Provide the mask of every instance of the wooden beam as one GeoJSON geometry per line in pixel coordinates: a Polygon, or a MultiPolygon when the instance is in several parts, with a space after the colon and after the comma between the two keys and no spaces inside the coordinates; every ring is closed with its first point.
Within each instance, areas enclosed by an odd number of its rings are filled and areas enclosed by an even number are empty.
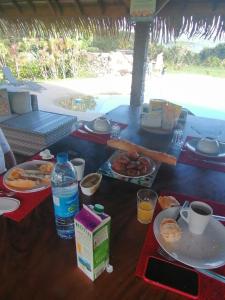
{"type": "Polygon", "coordinates": [[[128,14],[130,13],[130,8],[124,0],[120,0],[117,2],[122,4],[120,5],[123,5],[125,8],[128,14]]]}
{"type": "Polygon", "coordinates": [[[156,16],[168,3],[172,0],[158,0],[157,3],[156,12],[155,10],[154,16],[156,16]]]}
{"type": "Polygon", "coordinates": [[[97,0],[97,2],[101,9],[103,16],[105,12],[105,7],[106,3],[105,5],[104,0],[97,0]]]}
{"type": "Polygon", "coordinates": [[[170,17],[174,18],[174,16],[189,16],[200,17],[204,18],[205,17],[209,17],[215,15],[224,15],[225,9],[225,2],[224,0],[188,0],[190,1],[182,0],[172,0],[167,3],[158,13],[160,16],[167,17],[172,16],[170,17]],[[216,1],[216,5],[213,6],[213,2],[214,4],[215,2],[216,1]]]}
{"type": "Polygon", "coordinates": [[[59,2],[58,0],[54,0],[56,6],[58,10],[60,15],[63,15],[63,7],[59,2]]]}
{"type": "Polygon", "coordinates": [[[80,2],[79,0],[73,0],[73,2],[75,6],[78,10],[81,15],[84,15],[84,11],[83,7],[80,2]]]}
{"type": "Polygon", "coordinates": [[[50,8],[55,15],[58,15],[62,16],[63,14],[63,9],[61,5],[58,1],[59,0],[48,0],[48,3],[50,8]]]}
{"type": "Polygon", "coordinates": [[[19,11],[21,14],[22,12],[23,11],[21,7],[16,0],[12,0],[12,2],[16,8],[18,12],[19,11]]]}
{"type": "Polygon", "coordinates": [[[30,6],[34,13],[35,11],[36,13],[36,8],[32,0],[27,0],[28,5],[30,6]]]}
{"type": "MultiPolygon", "coordinates": [[[[48,0],[47,2],[36,4],[36,10],[35,14],[31,8],[27,6],[24,6],[22,15],[24,19],[34,17],[42,19],[46,19],[47,22],[52,17],[54,18],[57,13],[56,9],[52,1],[48,0]]],[[[102,17],[102,12],[100,7],[95,4],[91,4],[83,6],[83,14],[81,14],[79,10],[74,11],[74,3],[69,3],[71,4],[64,5],[63,17],[80,17],[84,15],[88,17],[102,17]]],[[[105,12],[104,16],[112,17],[113,18],[129,16],[124,6],[116,4],[106,6],[105,12]]],[[[18,17],[18,10],[13,6],[3,5],[1,2],[1,4],[5,11],[3,16],[6,18],[13,19],[18,17]]]]}
{"type": "Polygon", "coordinates": [[[147,56],[149,40],[150,22],[136,22],[135,31],[134,51],[133,56],[133,66],[132,77],[131,92],[130,105],[133,106],[139,106],[143,103],[144,99],[144,94],[145,78],[147,63],[147,56]]]}

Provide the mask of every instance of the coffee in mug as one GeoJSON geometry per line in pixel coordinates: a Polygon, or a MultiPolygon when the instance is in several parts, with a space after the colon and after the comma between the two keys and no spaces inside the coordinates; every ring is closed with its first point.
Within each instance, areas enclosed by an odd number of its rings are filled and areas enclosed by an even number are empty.
{"type": "Polygon", "coordinates": [[[213,213],[213,211],[211,207],[207,204],[203,202],[197,201],[195,201],[191,203],[189,208],[185,208],[181,209],[180,214],[184,221],[188,223],[189,228],[190,232],[194,233],[195,234],[202,234],[207,226],[213,213]]]}

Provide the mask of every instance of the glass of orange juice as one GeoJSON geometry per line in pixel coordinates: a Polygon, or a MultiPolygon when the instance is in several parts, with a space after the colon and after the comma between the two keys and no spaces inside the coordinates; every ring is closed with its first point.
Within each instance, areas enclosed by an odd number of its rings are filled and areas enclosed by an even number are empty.
{"type": "Polygon", "coordinates": [[[151,222],[152,220],[153,215],[158,196],[156,192],[150,189],[139,189],[137,193],[137,217],[138,221],[144,224],[147,224],[151,222]]]}

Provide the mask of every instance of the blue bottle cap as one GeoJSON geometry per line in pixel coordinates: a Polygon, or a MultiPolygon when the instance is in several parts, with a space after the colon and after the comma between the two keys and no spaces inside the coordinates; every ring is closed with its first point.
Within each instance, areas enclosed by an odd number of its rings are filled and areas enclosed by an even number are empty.
{"type": "Polygon", "coordinates": [[[57,156],[57,162],[60,163],[64,163],[68,161],[68,153],[64,152],[60,153],[58,153],[57,156]]]}

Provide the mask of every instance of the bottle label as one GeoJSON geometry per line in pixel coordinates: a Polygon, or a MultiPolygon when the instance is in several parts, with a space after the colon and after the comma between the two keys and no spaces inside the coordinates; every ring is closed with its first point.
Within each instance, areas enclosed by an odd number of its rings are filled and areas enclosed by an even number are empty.
{"type": "Polygon", "coordinates": [[[64,196],[58,197],[53,195],[53,199],[55,212],[55,215],[61,217],[70,217],[75,215],[79,210],[78,192],[74,194],[69,196],[64,196]]]}

